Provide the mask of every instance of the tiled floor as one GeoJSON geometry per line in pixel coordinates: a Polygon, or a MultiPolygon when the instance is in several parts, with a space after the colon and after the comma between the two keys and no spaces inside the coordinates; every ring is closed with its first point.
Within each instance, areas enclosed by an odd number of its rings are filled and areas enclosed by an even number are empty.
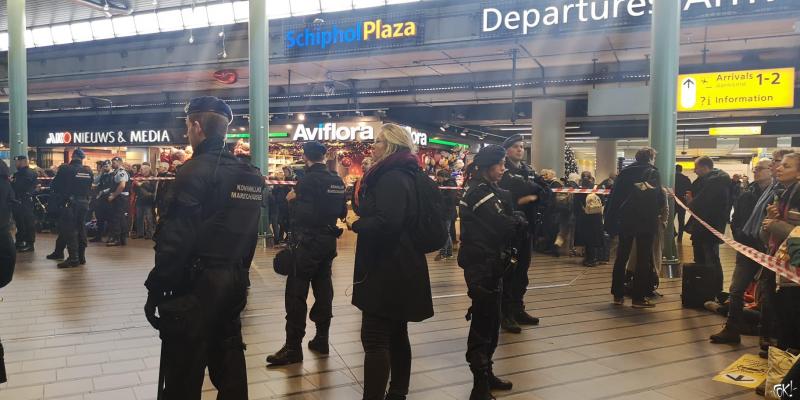
{"type": "MultiPolygon", "coordinates": [[[[496,372],[514,381],[514,390],[499,397],[523,400],[613,399],[617,400],[752,399],[758,398],[747,390],[711,381],[711,377],[742,354],[755,352],[756,338],[749,337],[739,346],[711,346],[706,338],[724,322],[720,316],[680,308],[680,281],[663,280],[658,308],[649,311],[609,305],[610,266],[584,269],[575,258],[536,257],[531,273],[532,288],[526,299],[529,309],[542,318],[542,325],[515,335],[503,334],[495,359],[496,372]]],[[[160,340],[144,319],[142,308],[146,295],[142,284],[153,262],[152,244],[138,239],[125,248],[90,247],[87,267],[61,271],[43,257],[52,249],[54,237],[42,234],[35,253],[20,256],[14,281],[0,293],[0,332],[6,352],[10,383],[0,386],[0,400],[53,399],[154,399],[158,373],[160,340]]],[[[350,303],[354,237],[346,234],[334,265],[335,299],[331,357],[320,359],[307,351],[305,363],[280,369],[265,369],[264,358],[283,343],[283,278],[274,274],[271,265],[273,251],[260,248],[251,275],[253,285],[243,320],[251,399],[283,398],[296,399],[359,399],[363,360],[359,336],[360,314],[350,303]]],[[[464,358],[468,322],[463,319],[469,304],[461,271],[453,262],[429,262],[436,316],[426,322],[409,325],[414,357],[411,400],[467,399],[472,380],[464,358]]],[[[214,388],[207,379],[204,399],[216,398],[214,388]]],[[[723,251],[728,278],[734,254],[723,251]]]]}

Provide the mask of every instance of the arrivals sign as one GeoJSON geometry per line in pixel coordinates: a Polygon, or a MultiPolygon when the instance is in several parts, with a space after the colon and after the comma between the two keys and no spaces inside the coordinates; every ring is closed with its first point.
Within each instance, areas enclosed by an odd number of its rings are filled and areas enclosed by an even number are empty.
{"type": "Polygon", "coordinates": [[[795,68],[781,68],[779,69],[749,70],[691,74],[680,75],[678,82],[678,111],[686,112],[786,108],[794,108],[795,80],[795,68]]]}
{"type": "Polygon", "coordinates": [[[119,146],[150,146],[180,144],[187,143],[182,134],[174,130],[162,129],[149,129],[115,130],[109,129],[104,130],[80,131],[82,130],[48,132],[44,135],[32,135],[30,141],[32,146],[85,146],[90,147],[119,146]]]}
{"type": "Polygon", "coordinates": [[[284,32],[284,41],[287,55],[304,55],[320,53],[348,52],[374,48],[394,47],[420,44],[422,37],[420,18],[415,17],[411,18],[405,17],[378,17],[371,19],[315,23],[301,26],[287,28],[284,32]]]}
{"type": "MultiPolygon", "coordinates": [[[[524,36],[547,32],[551,33],[568,32],[596,29],[605,29],[645,25],[650,23],[653,0],[585,0],[505,1],[501,0],[482,10],[481,37],[524,36]],[[526,7],[520,5],[531,5],[526,7]]],[[[682,21],[704,21],[710,18],[743,15],[750,17],[760,13],[778,12],[798,9],[798,0],[668,0],[681,2],[682,21]]]]}

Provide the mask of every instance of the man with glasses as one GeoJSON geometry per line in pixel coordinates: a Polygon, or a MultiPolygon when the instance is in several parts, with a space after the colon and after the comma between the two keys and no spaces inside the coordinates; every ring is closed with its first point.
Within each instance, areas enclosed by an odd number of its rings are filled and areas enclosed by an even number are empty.
{"type": "MultiPolygon", "coordinates": [[[[743,309],[744,305],[744,293],[762,268],[759,264],[740,253],[737,253],[735,268],[730,288],[730,305],[727,322],[723,329],[710,337],[711,343],[722,343],[737,344],[741,341],[743,309]]],[[[754,180],[740,196],[735,205],[731,226],[734,239],[743,244],[761,250],[763,246],[758,238],[751,237],[744,232],[745,224],[755,209],[759,199],[772,186],[772,162],[767,159],[761,159],[753,170],[754,180]]]]}

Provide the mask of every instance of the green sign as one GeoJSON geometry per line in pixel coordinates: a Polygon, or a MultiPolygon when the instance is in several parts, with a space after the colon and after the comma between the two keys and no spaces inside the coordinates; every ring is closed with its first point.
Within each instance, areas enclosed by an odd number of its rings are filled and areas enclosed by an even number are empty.
{"type": "MultiPolygon", "coordinates": [[[[250,139],[250,134],[246,132],[241,133],[230,133],[226,135],[226,139],[250,139]]],[[[271,132],[268,134],[269,138],[288,138],[289,134],[285,132],[271,132]]]]}

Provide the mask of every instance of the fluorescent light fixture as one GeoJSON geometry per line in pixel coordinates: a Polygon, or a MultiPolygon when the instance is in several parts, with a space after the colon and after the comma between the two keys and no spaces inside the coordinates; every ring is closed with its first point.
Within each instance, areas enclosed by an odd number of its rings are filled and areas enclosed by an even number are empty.
{"type": "Polygon", "coordinates": [[[218,26],[222,25],[233,24],[235,21],[234,13],[232,3],[224,2],[207,6],[207,10],[209,22],[210,26],[218,26]]]}
{"type": "Polygon", "coordinates": [[[121,16],[112,18],[113,29],[116,37],[120,37],[131,36],[136,35],[136,27],[133,16],[121,16]]]}
{"type": "Polygon", "coordinates": [[[528,131],[532,129],[531,127],[508,127],[506,128],[501,128],[498,130],[503,131],[528,131]]]}
{"type": "Polygon", "coordinates": [[[566,129],[580,129],[580,126],[574,125],[569,125],[564,128],[566,129]]]}
{"type": "MultiPolygon", "coordinates": [[[[94,20],[90,22],[92,33],[95,39],[109,39],[115,37],[115,33],[113,24],[111,19],[105,18],[102,19],[94,20]]],[[[57,39],[55,28],[53,30],[54,39],[57,39]]]]}
{"type": "Polygon", "coordinates": [[[206,7],[202,6],[195,6],[197,7],[185,8],[181,10],[184,23],[184,27],[188,29],[209,27],[208,18],[206,7]]]}
{"type": "Polygon", "coordinates": [[[305,114],[301,113],[299,114],[298,115],[298,120],[303,121],[305,121],[306,117],[305,114]]]}
{"type": "Polygon", "coordinates": [[[53,45],[53,38],[50,27],[49,26],[45,27],[36,28],[32,29],[32,34],[35,46],[40,47],[53,45]]]}
{"type": "Polygon", "coordinates": [[[157,17],[155,13],[144,13],[142,14],[138,14],[134,16],[137,33],[142,34],[146,34],[155,33],[159,32],[159,22],[157,17]]]}
{"type": "Polygon", "coordinates": [[[759,121],[725,121],[715,122],[701,123],[697,122],[685,123],[678,123],[679,126],[706,126],[729,125],[747,125],[764,124],[769,121],[764,120],[759,121]]]}
{"type": "Polygon", "coordinates": [[[343,11],[352,9],[352,0],[321,0],[322,12],[332,12],[343,11]]]}
{"type": "Polygon", "coordinates": [[[92,41],[94,39],[92,30],[91,26],[89,22],[80,22],[78,23],[74,23],[70,25],[72,36],[73,41],[78,42],[92,41]]]}
{"type": "Polygon", "coordinates": [[[709,136],[745,136],[760,135],[762,132],[762,126],[731,126],[729,127],[713,127],[709,129],[709,136]]]}
{"type": "Polygon", "coordinates": [[[565,135],[572,136],[587,135],[591,135],[592,132],[590,131],[577,131],[573,132],[566,132],[565,135]]]}
{"type": "Polygon", "coordinates": [[[183,30],[184,26],[181,10],[174,9],[176,10],[163,11],[157,12],[158,24],[160,31],[165,32],[183,30]]]}
{"type": "Polygon", "coordinates": [[[289,137],[289,133],[283,132],[271,132],[268,134],[269,138],[287,138],[289,137]]]}
{"type": "Polygon", "coordinates": [[[235,22],[249,22],[249,5],[248,1],[237,1],[233,3],[233,5],[235,22]]]}

